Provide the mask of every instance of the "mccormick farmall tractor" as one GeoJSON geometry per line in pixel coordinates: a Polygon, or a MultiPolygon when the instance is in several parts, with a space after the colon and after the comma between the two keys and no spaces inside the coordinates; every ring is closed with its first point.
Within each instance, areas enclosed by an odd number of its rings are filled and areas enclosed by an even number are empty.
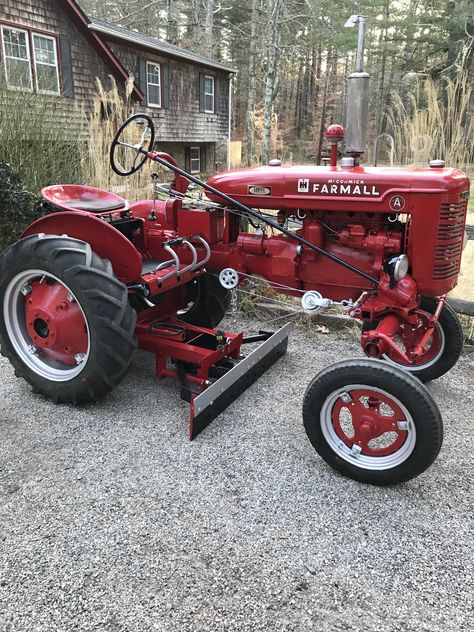
{"type": "Polygon", "coordinates": [[[320,372],[308,387],[303,402],[304,425],[310,441],[321,456],[336,469],[357,480],[381,484],[405,481],[423,472],[435,459],[443,441],[440,411],[421,382],[439,377],[453,366],[461,353],[463,335],[458,319],[444,299],[457,282],[462,251],[469,182],[465,174],[437,160],[422,168],[370,168],[359,164],[366,142],[368,75],[362,71],[364,19],[356,15],[360,30],[357,71],[349,77],[346,155],[337,165],[337,145],[345,133],[339,125],[329,126],[330,166],[288,166],[274,160],[267,166],[220,173],[205,183],[180,168],[171,156],[155,150],[154,122],[144,114],[133,114],[118,130],[109,152],[113,171],[127,177],[149,160],[175,172],[165,200],[157,200],[157,175],[152,176],[153,199],[130,203],[115,194],[85,186],[61,185],[43,188],[42,197],[50,212],[33,223],[1,256],[0,285],[1,296],[0,337],[2,352],[34,389],[58,402],[77,404],[94,401],[114,389],[129,369],[137,346],[156,355],[156,378],[178,378],[182,396],[191,403],[191,439],[286,351],[288,324],[275,333],[262,332],[250,337],[217,329],[229,306],[231,292],[255,277],[262,277],[281,293],[300,298],[305,311],[313,311],[339,303],[362,324],[362,349],[370,359],[341,361],[320,372]],[[187,194],[190,181],[204,188],[207,197],[196,199],[187,194]],[[243,344],[262,342],[244,358],[243,344]],[[242,230],[250,222],[254,232],[242,230]]]}

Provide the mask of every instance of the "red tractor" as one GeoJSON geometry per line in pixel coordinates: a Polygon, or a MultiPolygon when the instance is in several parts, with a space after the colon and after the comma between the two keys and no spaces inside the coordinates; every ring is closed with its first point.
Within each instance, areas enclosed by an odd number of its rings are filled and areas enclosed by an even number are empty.
{"type": "MultiPolygon", "coordinates": [[[[157,176],[153,174],[153,199],[130,204],[115,194],[85,186],[61,185],[44,188],[41,195],[50,212],[36,221],[0,257],[0,289],[3,306],[0,315],[0,339],[2,352],[35,390],[61,402],[77,404],[94,401],[114,389],[131,366],[136,346],[155,354],[157,378],[178,378],[182,395],[191,403],[191,439],[207,426],[229,403],[286,351],[288,324],[274,334],[263,332],[249,337],[217,329],[229,306],[231,292],[250,277],[264,277],[277,291],[300,298],[307,312],[341,303],[351,316],[362,321],[362,347],[369,359],[341,361],[318,374],[307,389],[303,406],[304,425],[310,441],[321,456],[336,469],[357,480],[379,484],[407,481],[425,470],[435,460],[442,443],[442,420],[437,406],[420,382],[440,377],[455,364],[462,350],[463,333],[457,317],[444,299],[458,279],[470,182],[464,173],[435,160],[426,168],[370,168],[358,164],[364,147],[364,116],[356,112],[349,120],[346,156],[337,165],[337,145],[345,133],[339,125],[328,128],[332,159],[329,166],[286,166],[275,160],[267,166],[221,173],[204,182],[180,169],[172,157],[156,151],[153,121],[144,114],[134,114],[119,129],[111,146],[112,169],[124,177],[138,170],[148,159],[175,172],[166,200],[156,200],[157,176]],[[190,181],[204,188],[207,195],[199,200],[187,194],[190,181]],[[248,356],[242,357],[242,344],[261,342],[248,356]],[[244,230],[249,221],[254,232],[244,230]]],[[[364,102],[368,77],[360,69],[349,80],[348,103],[364,102]]]]}

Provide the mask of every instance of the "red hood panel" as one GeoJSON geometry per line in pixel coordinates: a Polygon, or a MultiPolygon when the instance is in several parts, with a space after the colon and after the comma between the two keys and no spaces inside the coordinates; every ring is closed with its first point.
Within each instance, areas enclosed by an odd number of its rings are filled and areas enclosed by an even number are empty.
{"type": "MultiPolygon", "coordinates": [[[[360,167],[350,168],[315,166],[300,166],[282,165],[240,169],[215,175],[207,183],[238,201],[251,207],[287,209],[330,209],[335,203],[350,199],[355,202],[376,203],[387,206],[393,195],[413,192],[428,193],[453,193],[469,190],[469,179],[461,170],[450,168],[410,168],[360,167]]],[[[209,197],[216,201],[221,201],[218,196],[208,193],[209,197]]]]}

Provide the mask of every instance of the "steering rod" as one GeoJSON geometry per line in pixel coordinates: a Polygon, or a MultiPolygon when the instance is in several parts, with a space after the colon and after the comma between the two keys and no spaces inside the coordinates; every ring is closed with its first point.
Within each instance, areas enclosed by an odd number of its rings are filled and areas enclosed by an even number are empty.
{"type": "Polygon", "coordinates": [[[264,216],[215,188],[183,170],[175,164],[173,164],[160,156],[158,152],[147,151],[140,146],[120,142],[119,144],[129,147],[178,174],[188,180],[219,197],[223,200],[239,209],[245,214],[268,225],[298,242],[298,243],[327,258],[376,285],[379,285],[380,281],[376,278],[361,270],[332,254],[319,247],[267,217],[264,216]]]}

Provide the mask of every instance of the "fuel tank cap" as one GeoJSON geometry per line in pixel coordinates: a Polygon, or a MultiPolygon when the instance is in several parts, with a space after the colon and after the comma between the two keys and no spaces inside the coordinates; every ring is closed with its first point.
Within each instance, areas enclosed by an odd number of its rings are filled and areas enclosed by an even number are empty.
{"type": "Polygon", "coordinates": [[[431,160],[429,163],[429,167],[432,168],[444,168],[445,166],[445,161],[441,159],[434,159],[436,160],[431,160]]]}
{"type": "Polygon", "coordinates": [[[273,159],[268,162],[269,166],[281,166],[282,162],[280,159],[273,159]]]}

